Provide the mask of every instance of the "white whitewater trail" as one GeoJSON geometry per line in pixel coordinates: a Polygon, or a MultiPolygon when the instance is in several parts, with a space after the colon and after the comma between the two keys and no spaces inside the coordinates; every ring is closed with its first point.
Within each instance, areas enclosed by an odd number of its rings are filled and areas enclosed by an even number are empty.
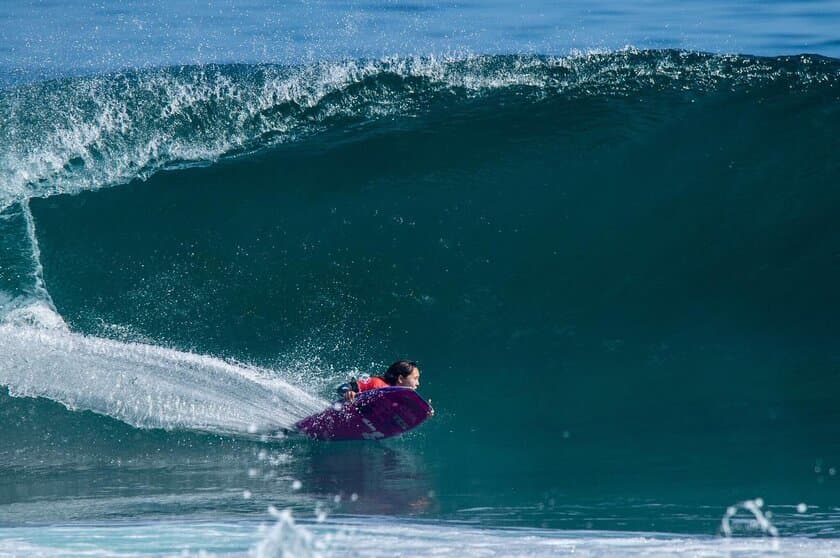
{"type": "Polygon", "coordinates": [[[70,332],[58,315],[45,305],[35,305],[0,322],[0,385],[7,386],[13,396],[43,397],[59,402],[72,410],[88,410],[115,418],[136,427],[202,431],[230,435],[251,435],[267,433],[291,426],[300,419],[328,406],[327,402],[311,395],[281,379],[271,370],[229,362],[217,358],[140,343],[128,343],[70,332]]]}
{"type": "Polygon", "coordinates": [[[11,395],[49,398],[71,409],[88,410],[115,418],[136,427],[202,431],[229,435],[250,436],[274,432],[327,407],[328,403],[282,380],[275,371],[222,360],[217,358],[140,343],[129,343],[71,332],[58,312],[45,285],[35,224],[28,203],[22,203],[13,211],[0,212],[5,227],[1,231],[21,240],[4,247],[0,254],[0,272],[20,278],[13,293],[0,292],[0,386],[7,386],[11,395]]]}

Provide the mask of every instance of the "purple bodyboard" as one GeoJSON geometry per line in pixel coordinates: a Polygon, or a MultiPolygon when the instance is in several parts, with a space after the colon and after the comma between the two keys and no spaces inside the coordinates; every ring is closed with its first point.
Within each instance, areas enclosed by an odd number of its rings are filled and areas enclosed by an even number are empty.
{"type": "Polygon", "coordinates": [[[347,440],[382,439],[401,434],[421,424],[432,412],[431,406],[412,389],[404,387],[387,387],[358,393],[353,403],[337,403],[335,407],[303,419],[294,426],[308,437],[320,440],[340,441],[347,440]]]}

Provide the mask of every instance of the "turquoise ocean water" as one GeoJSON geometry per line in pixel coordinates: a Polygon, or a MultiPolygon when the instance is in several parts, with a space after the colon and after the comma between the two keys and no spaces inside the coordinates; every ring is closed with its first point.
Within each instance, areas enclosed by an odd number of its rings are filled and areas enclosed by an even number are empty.
{"type": "Polygon", "coordinates": [[[617,3],[229,2],[130,2],[118,8],[83,2],[4,4],[0,13],[0,556],[165,555],[335,556],[776,555],[827,556],[840,554],[840,357],[837,326],[840,243],[840,6],[831,2],[645,2],[631,8],[617,3]],[[421,361],[423,395],[434,402],[437,415],[417,431],[386,442],[326,444],[266,436],[327,405],[334,387],[351,375],[377,373],[402,356],[421,361]]]}

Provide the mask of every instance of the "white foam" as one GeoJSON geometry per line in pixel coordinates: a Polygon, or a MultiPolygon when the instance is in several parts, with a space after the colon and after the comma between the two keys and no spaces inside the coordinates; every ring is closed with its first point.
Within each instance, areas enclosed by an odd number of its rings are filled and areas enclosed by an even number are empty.
{"type": "Polygon", "coordinates": [[[774,537],[778,537],[778,530],[770,521],[770,512],[766,513],[762,511],[764,504],[763,498],[755,498],[757,499],[744,501],[732,506],[729,506],[721,520],[720,531],[726,537],[731,537],[733,533],[732,524],[737,515],[739,510],[745,510],[753,515],[749,523],[755,525],[760,531],[774,537]]]}
{"type": "MultiPolygon", "coordinates": [[[[227,362],[217,358],[138,343],[128,343],[76,334],[60,327],[51,329],[7,322],[0,325],[0,352],[3,356],[3,365],[0,369],[0,385],[7,385],[12,395],[49,398],[71,409],[88,410],[115,418],[137,427],[193,430],[236,435],[267,433],[292,426],[296,421],[326,407],[327,403],[284,381],[276,371],[227,362]]],[[[39,311],[48,316],[47,308],[39,311]]]]}
{"type": "Polygon", "coordinates": [[[24,327],[30,327],[39,329],[60,330],[68,331],[68,327],[62,317],[56,313],[54,309],[50,303],[42,300],[32,299],[17,299],[1,305],[7,308],[2,316],[4,323],[24,327]]]}
{"type": "Polygon", "coordinates": [[[460,558],[490,558],[501,557],[544,558],[569,555],[590,557],[635,556],[653,557],[700,556],[712,558],[778,556],[818,558],[838,556],[840,541],[833,539],[791,538],[729,538],[658,533],[484,528],[441,521],[417,521],[380,517],[345,517],[324,522],[294,521],[290,513],[273,510],[275,521],[267,527],[257,528],[253,522],[192,522],[172,520],[135,524],[127,523],[0,528],[0,556],[95,556],[106,557],[147,556],[248,556],[252,558],[317,557],[342,557],[351,556],[377,558],[428,556],[460,558]]]}
{"type": "Polygon", "coordinates": [[[275,507],[271,506],[268,511],[277,521],[267,529],[263,537],[251,550],[250,554],[252,558],[321,558],[325,556],[323,543],[315,539],[314,535],[310,531],[296,523],[293,518],[290,510],[278,511],[275,507]]]}

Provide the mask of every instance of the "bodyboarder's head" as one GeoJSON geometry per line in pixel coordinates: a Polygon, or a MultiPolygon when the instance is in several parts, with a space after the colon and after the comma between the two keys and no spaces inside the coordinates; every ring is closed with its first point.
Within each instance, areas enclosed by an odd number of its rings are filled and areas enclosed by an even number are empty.
{"type": "Polygon", "coordinates": [[[383,376],[383,380],[390,386],[395,386],[408,387],[416,390],[419,386],[420,369],[415,361],[401,360],[394,363],[388,368],[383,376]]]}

